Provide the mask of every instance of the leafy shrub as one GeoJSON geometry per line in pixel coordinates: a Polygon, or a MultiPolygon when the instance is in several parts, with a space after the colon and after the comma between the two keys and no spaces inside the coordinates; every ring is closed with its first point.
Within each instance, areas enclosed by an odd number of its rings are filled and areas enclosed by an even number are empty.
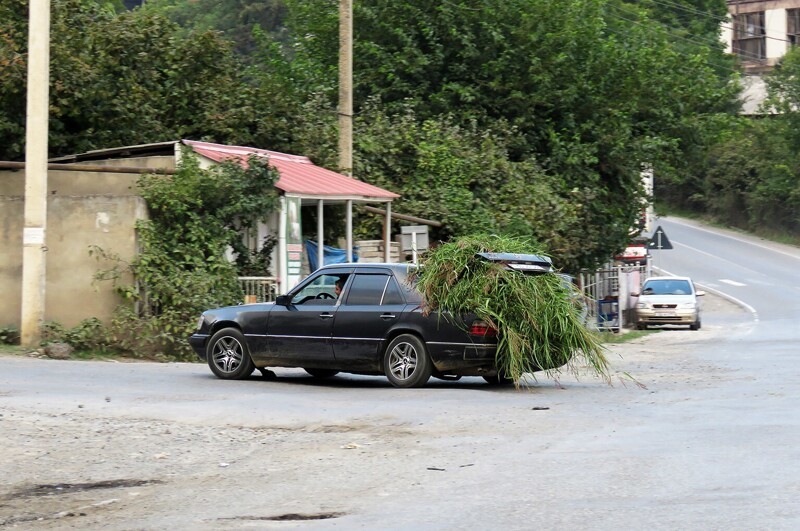
{"type": "Polygon", "coordinates": [[[19,344],[20,340],[20,335],[19,331],[14,325],[9,325],[5,327],[0,327],[0,344],[15,345],[19,344]]]}
{"type": "Polygon", "coordinates": [[[45,345],[52,343],[67,343],[77,350],[98,350],[103,351],[107,349],[108,345],[106,330],[102,322],[95,317],[82,320],[76,327],[68,329],[57,322],[46,322],[43,327],[42,334],[42,343],[45,345]]]}
{"type": "MultiPolygon", "coordinates": [[[[186,151],[176,174],[172,176],[146,175],[139,180],[139,192],[147,203],[150,218],[137,224],[140,247],[138,256],[129,264],[124,263],[111,252],[100,249],[91,250],[100,259],[107,260],[113,266],[96,274],[96,280],[112,280],[126,303],[118,309],[107,330],[107,342],[115,349],[137,357],[156,358],[166,356],[175,359],[193,359],[193,352],[186,341],[202,311],[212,307],[236,304],[244,299],[237,278],[241,273],[225,254],[231,248],[248,274],[257,270],[254,260],[262,259],[258,265],[266,268],[265,255],[254,254],[242,243],[242,233],[267,216],[277,205],[278,197],[274,187],[278,174],[265,160],[251,157],[245,169],[239,162],[228,162],[207,170],[201,169],[197,159],[186,151]],[[120,283],[127,273],[136,280],[133,284],[120,283]]],[[[271,239],[264,244],[275,245],[271,239]]]]}

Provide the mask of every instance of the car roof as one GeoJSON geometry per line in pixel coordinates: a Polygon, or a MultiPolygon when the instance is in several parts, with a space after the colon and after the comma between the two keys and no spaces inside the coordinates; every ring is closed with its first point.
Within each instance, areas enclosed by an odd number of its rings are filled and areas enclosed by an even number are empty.
{"type": "Polygon", "coordinates": [[[387,268],[405,273],[411,270],[417,269],[419,266],[412,263],[379,263],[358,262],[354,263],[341,263],[324,265],[320,270],[329,269],[352,268],[358,270],[358,269],[375,268],[387,268]]]}
{"type": "Polygon", "coordinates": [[[691,277],[683,276],[655,276],[653,277],[649,277],[645,279],[645,282],[652,280],[683,280],[692,281],[691,277]]]}

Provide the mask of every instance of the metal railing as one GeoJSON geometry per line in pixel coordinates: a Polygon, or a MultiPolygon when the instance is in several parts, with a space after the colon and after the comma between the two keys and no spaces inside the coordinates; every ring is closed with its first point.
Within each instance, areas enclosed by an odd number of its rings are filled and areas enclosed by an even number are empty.
{"type": "Polygon", "coordinates": [[[649,272],[648,266],[632,265],[617,266],[609,265],[592,272],[584,272],[579,275],[579,283],[583,292],[591,302],[588,309],[589,317],[587,321],[591,323],[596,323],[596,327],[600,330],[616,331],[625,326],[632,310],[628,305],[629,294],[633,291],[637,291],[649,272]]]}
{"type": "Polygon", "coordinates": [[[275,300],[277,291],[277,277],[238,277],[239,284],[244,294],[244,303],[251,303],[270,302],[275,300]]]}

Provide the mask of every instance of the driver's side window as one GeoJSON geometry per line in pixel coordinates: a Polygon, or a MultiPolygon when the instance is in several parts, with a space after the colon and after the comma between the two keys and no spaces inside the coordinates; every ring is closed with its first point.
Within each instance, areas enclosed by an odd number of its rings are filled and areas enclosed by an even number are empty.
{"type": "Polygon", "coordinates": [[[336,274],[324,274],[317,277],[310,283],[305,286],[292,297],[291,304],[296,305],[319,305],[332,306],[336,304],[338,297],[336,286],[337,282],[342,282],[342,276],[346,277],[346,275],[336,274]]]}

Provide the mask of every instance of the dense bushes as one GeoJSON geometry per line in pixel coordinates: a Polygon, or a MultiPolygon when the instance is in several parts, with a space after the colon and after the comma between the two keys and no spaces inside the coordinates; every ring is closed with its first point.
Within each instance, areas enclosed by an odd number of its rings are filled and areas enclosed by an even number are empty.
{"type": "Polygon", "coordinates": [[[724,224],[769,236],[788,235],[795,239],[800,227],[800,129],[800,51],[793,49],[782,60],[778,67],[767,76],[768,100],[757,117],[742,117],[733,122],[722,139],[708,151],[708,156],[701,171],[680,183],[661,182],[656,185],[656,196],[669,207],[677,206],[700,214],[704,214],[724,224]]]}
{"type": "Polygon", "coordinates": [[[251,258],[267,258],[250,252],[242,243],[242,232],[248,230],[258,219],[263,219],[276,207],[278,198],[274,186],[278,173],[262,159],[251,157],[245,170],[239,163],[228,162],[208,170],[201,169],[195,158],[185,153],[177,173],[170,177],[147,175],[139,180],[139,192],[147,202],[150,219],[138,225],[140,253],[129,265],[116,260],[111,250],[96,250],[99,256],[113,266],[99,273],[98,278],[114,281],[124,300],[109,326],[104,329],[105,342],[111,348],[137,355],[151,357],[161,354],[191,358],[191,352],[186,341],[200,313],[208,308],[242,302],[243,295],[237,281],[237,265],[225,256],[229,248],[240,258],[239,263],[248,274],[265,274],[269,264],[263,261],[259,267],[251,258]],[[135,284],[123,284],[123,278],[135,278],[135,284]]]}

